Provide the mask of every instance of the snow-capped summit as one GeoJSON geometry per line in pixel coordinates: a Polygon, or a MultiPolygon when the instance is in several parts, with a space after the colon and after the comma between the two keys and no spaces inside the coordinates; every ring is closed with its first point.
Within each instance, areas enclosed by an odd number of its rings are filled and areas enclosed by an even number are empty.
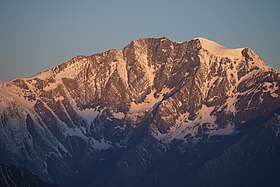
{"type": "Polygon", "coordinates": [[[245,48],[246,47],[240,48],[227,48],[215,42],[205,38],[200,37],[195,39],[199,40],[202,46],[202,48],[206,50],[213,55],[220,57],[226,57],[232,59],[237,59],[242,58],[242,52],[245,48]]]}
{"type": "Polygon", "coordinates": [[[251,49],[247,47],[237,48],[227,48],[223,46],[222,45],[208,39],[199,37],[200,38],[195,38],[192,40],[198,40],[201,45],[201,51],[209,53],[209,56],[212,56],[216,58],[225,58],[229,59],[233,62],[236,62],[230,66],[235,66],[240,67],[245,65],[244,62],[248,63],[246,65],[248,69],[259,69],[267,71],[274,69],[269,66],[251,49]]]}

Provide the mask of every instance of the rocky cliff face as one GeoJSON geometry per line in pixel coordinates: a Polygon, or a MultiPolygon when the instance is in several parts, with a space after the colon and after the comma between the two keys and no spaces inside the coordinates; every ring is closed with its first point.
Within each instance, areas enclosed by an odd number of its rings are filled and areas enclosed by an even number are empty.
{"type": "MultiPolygon", "coordinates": [[[[192,176],[202,177],[213,166],[206,161],[215,158],[250,131],[270,120],[271,116],[280,109],[279,72],[268,66],[250,48],[228,49],[207,39],[199,38],[180,43],[171,41],[167,38],[150,38],[133,41],[121,50],[112,50],[90,56],[78,56],[50,70],[41,73],[31,78],[20,78],[1,84],[0,93],[0,162],[5,163],[13,163],[35,172],[45,180],[58,182],[62,185],[68,185],[83,181],[83,185],[117,186],[158,185],[191,183],[196,184],[192,176]],[[207,167],[199,173],[199,167],[207,167]]],[[[278,117],[275,123],[279,124],[278,117]]]]}

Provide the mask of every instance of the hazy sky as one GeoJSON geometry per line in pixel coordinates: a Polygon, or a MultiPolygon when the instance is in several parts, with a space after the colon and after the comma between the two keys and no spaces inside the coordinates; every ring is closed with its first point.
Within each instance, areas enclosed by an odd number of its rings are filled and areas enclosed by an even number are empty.
{"type": "Polygon", "coordinates": [[[274,0],[192,0],[110,0],[75,1],[65,0],[0,0],[0,80],[5,81],[18,77],[29,77],[37,73],[54,67],[79,54],[88,55],[107,50],[111,48],[121,49],[131,41],[143,37],[159,37],[166,36],[175,41],[183,41],[198,37],[204,37],[215,41],[227,47],[250,47],[256,52],[271,66],[280,69],[280,0],[274,0]]]}

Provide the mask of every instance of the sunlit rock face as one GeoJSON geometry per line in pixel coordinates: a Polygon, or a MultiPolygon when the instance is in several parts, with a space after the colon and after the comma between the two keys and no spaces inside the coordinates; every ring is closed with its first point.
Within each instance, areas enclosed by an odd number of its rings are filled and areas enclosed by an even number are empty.
{"type": "MultiPolygon", "coordinates": [[[[271,146],[270,141],[276,141],[273,152],[268,156],[274,159],[279,152],[279,119],[278,115],[280,106],[279,71],[267,66],[258,55],[248,48],[229,49],[207,39],[199,38],[184,42],[174,42],[166,38],[144,38],[132,42],[119,51],[112,49],[103,53],[86,56],[78,56],[50,70],[40,73],[33,77],[16,79],[0,85],[0,162],[15,164],[35,173],[43,179],[50,182],[56,182],[63,186],[80,185],[89,186],[178,186],[188,184],[201,186],[208,183],[210,177],[221,179],[218,172],[212,170],[217,167],[230,175],[230,167],[226,166],[233,155],[250,153],[246,157],[259,148],[254,144],[247,150],[251,139],[261,137],[264,130],[271,139],[264,138],[263,149],[271,146]],[[221,165],[217,164],[223,157],[225,164],[221,165]],[[243,145],[242,149],[234,148],[243,145]],[[196,182],[199,177],[202,182],[196,182]]],[[[256,159],[248,166],[247,170],[260,160],[256,159]]],[[[279,171],[279,162],[275,162],[277,171],[279,171]]],[[[236,170],[241,166],[236,164],[236,170]]]]}

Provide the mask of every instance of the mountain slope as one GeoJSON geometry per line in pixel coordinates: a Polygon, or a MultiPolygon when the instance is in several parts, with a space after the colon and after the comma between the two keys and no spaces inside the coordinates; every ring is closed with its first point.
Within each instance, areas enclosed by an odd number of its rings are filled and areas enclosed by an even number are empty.
{"type": "Polygon", "coordinates": [[[129,44],[119,51],[113,49],[102,53],[89,56],[78,56],[52,69],[30,78],[19,78],[6,83],[1,83],[0,94],[0,163],[14,163],[35,172],[45,180],[57,182],[64,185],[66,179],[78,178],[86,178],[80,174],[88,170],[96,175],[87,176],[86,184],[100,185],[106,177],[108,184],[101,185],[130,186],[137,185],[138,181],[146,182],[157,181],[148,177],[149,169],[160,174],[150,174],[156,178],[160,176],[157,185],[168,184],[173,181],[160,183],[161,179],[171,180],[165,172],[166,167],[178,167],[176,160],[182,161],[182,165],[195,165],[191,167],[183,167],[181,171],[188,173],[203,162],[232,144],[257,125],[261,125],[280,107],[279,72],[268,66],[250,48],[228,49],[207,39],[199,38],[180,43],[171,41],[167,38],[142,38],[129,44]],[[171,164],[160,169],[156,166],[165,162],[171,164]],[[198,147],[212,146],[214,151],[198,147]],[[205,155],[202,161],[199,155],[205,155]],[[164,157],[171,158],[167,162],[164,157]],[[128,160],[131,162],[127,168],[128,160]],[[220,150],[216,147],[224,147],[220,150]],[[129,177],[129,181],[123,180],[129,177]]]}
{"type": "Polygon", "coordinates": [[[218,157],[207,162],[200,170],[197,179],[197,186],[279,186],[280,182],[279,170],[280,166],[279,158],[280,150],[279,132],[280,132],[279,114],[272,117],[262,125],[254,129],[232,146],[228,148],[218,157]],[[220,180],[214,180],[218,178],[220,180]]]}
{"type": "Polygon", "coordinates": [[[20,186],[25,187],[23,186],[42,187],[58,187],[58,185],[45,183],[42,181],[36,176],[30,173],[29,173],[22,169],[12,165],[13,166],[7,166],[1,165],[0,168],[0,186],[3,187],[16,186],[20,186]]]}

